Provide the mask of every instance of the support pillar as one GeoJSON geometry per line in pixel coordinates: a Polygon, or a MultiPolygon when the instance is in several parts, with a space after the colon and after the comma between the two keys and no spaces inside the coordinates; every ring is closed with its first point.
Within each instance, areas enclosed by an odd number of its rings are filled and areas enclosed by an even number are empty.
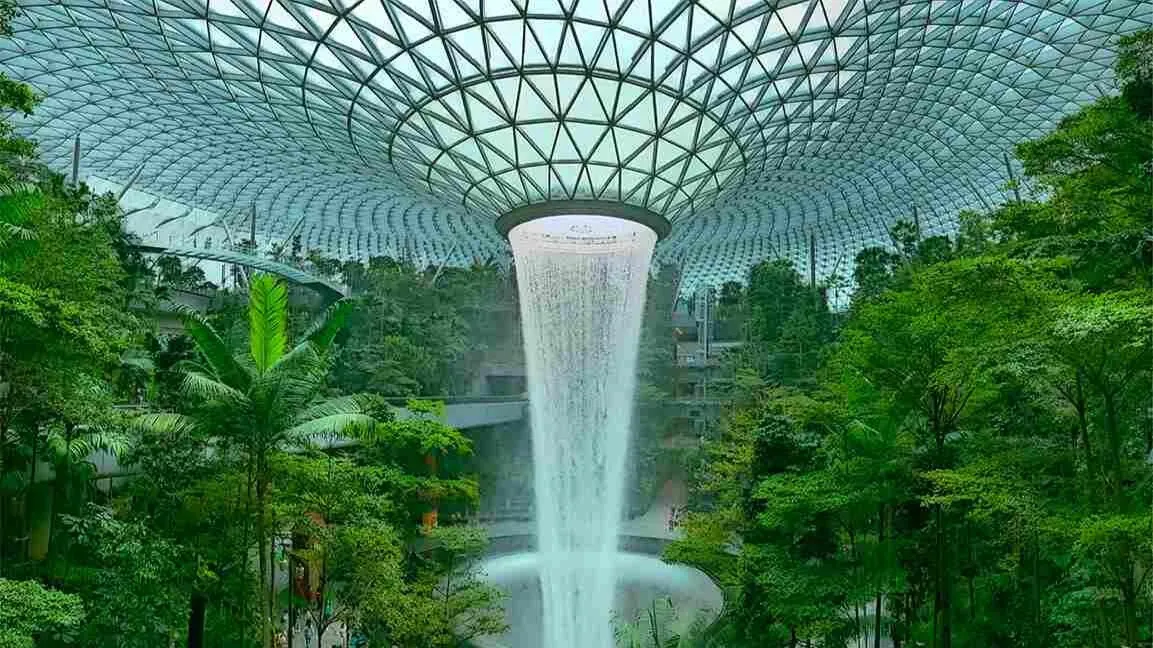
{"type": "Polygon", "coordinates": [[[74,187],[78,186],[79,182],[79,170],[81,149],[80,146],[80,134],[78,133],[74,136],[73,148],[72,165],[71,182],[74,187]]]}

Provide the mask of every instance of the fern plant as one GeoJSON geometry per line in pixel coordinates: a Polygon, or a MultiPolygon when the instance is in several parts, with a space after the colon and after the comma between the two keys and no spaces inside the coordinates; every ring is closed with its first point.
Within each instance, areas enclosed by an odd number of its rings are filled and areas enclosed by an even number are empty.
{"type": "Polygon", "coordinates": [[[29,221],[33,210],[41,199],[40,191],[35,185],[28,183],[0,183],[0,268],[2,268],[4,260],[23,253],[35,237],[35,233],[29,221]]]}

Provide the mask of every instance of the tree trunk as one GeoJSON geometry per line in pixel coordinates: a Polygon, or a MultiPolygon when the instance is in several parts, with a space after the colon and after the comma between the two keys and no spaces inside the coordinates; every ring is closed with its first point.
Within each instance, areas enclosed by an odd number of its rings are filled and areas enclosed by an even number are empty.
{"type": "Polygon", "coordinates": [[[861,638],[864,633],[862,622],[861,607],[859,603],[854,603],[853,608],[855,625],[856,637],[854,643],[860,648],[861,644],[861,638]]]}
{"type": "Polygon", "coordinates": [[[328,577],[327,549],[321,552],[320,556],[316,603],[317,615],[317,641],[319,646],[325,630],[332,621],[326,617],[329,600],[327,586],[329,582],[328,577]]]}
{"type": "Polygon", "coordinates": [[[288,624],[286,632],[288,648],[293,648],[296,620],[297,622],[295,601],[296,591],[296,558],[291,551],[287,557],[288,581],[288,624]]]}
{"type": "Polygon", "coordinates": [[[295,605],[290,597],[289,606],[289,614],[288,625],[286,632],[287,645],[291,648],[294,644],[295,637],[296,615],[295,605]]]}
{"type": "Polygon", "coordinates": [[[1068,400],[1074,408],[1077,416],[1077,437],[1074,443],[1074,449],[1079,442],[1085,458],[1085,469],[1090,481],[1087,487],[1083,489],[1089,503],[1095,502],[1100,494],[1097,488],[1101,476],[1097,458],[1094,453],[1095,444],[1090,437],[1089,426],[1088,405],[1085,394],[1085,379],[1082,370],[1078,369],[1075,376],[1074,389],[1070,392],[1063,392],[1068,400]]]}
{"type": "MultiPolygon", "coordinates": [[[[6,574],[6,562],[8,538],[6,534],[7,524],[7,497],[3,490],[0,490],[0,578],[6,574]]],[[[0,420],[0,480],[6,475],[8,462],[7,437],[7,426],[5,420],[0,420]]]]}
{"type": "Polygon", "coordinates": [[[948,551],[944,525],[946,514],[938,503],[934,508],[936,524],[935,542],[936,546],[936,572],[934,602],[934,617],[933,621],[934,635],[933,644],[934,648],[951,648],[951,602],[948,563],[948,551]]]}
{"type": "Polygon", "coordinates": [[[71,477],[71,458],[70,454],[74,428],[72,423],[64,423],[65,456],[57,462],[55,478],[53,484],[53,498],[49,526],[47,554],[50,558],[54,556],[59,544],[56,540],[57,532],[57,522],[65,512],[71,477]]]}
{"type": "MultiPolygon", "coordinates": [[[[241,558],[241,571],[242,577],[246,583],[250,577],[248,570],[251,553],[251,511],[255,478],[251,458],[246,465],[247,478],[245,482],[245,490],[243,500],[244,505],[243,540],[241,544],[242,553],[241,558]]],[[[240,598],[240,605],[241,617],[245,620],[245,624],[236,624],[238,635],[238,643],[242,645],[247,643],[247,637],[245,633],[245,626],[249,618],[248,613],[251,598],[246,594],[240,598]]]]}
{"type": "MultiPolygon", "coordinates": [[[[951,648],[951,586],[948,562],[949,551],[945,529],[946,514],[940,504],[934,504],[933,509],[935,532],[935,552],[933,622],[933,638],[931,644],[932,648],[951,648]]],[[[948,430],[946,425],[945,412],[946,406],[945,397],[935,388],[930,399],[929,424],[935,443],[936,455],[933,464],[940,468],[946,467],[944,461],[944,449],[948,430]]]]}
{"type": "Polygon", "coordinates": [[[975,620],[976,612],[976,605],[974,576],[970,575],[967,580],[969,604],[969,621],[972,622],[975,620]]]}
{"type": "Polygon", "coordinates": [[[191,596],[190,603],[190,609],[188,621],[187,648],[203,648],[204,642],[204,629],[206,612],[207,598],[203,595],[199,593],[195,593],[191,596]]]}
{"type": "Polygon", "coordinates": [[[1039,572],[1039,560],[1041,548],[1039,542],[1036,531],[1034,531],[1033,545],[1032,549],[1031,564],[1034,613],[1033,625],[1035,629],[1040,630],[1043,628],[1041,613],[1041,588],[1039,572]]]}
{"type": "Polygon", "coordinates": [[[256,498],[257,502],[256,511],[258,567],[259,577],[258,596],[261,633],[261,645],[266,648],[275,648],[272,643],[271,620],[271,611],[268,606],[267,594],[269,569],[268,534],[266,515],[267,484],[263,469],[258,467],[256,486],[256,498]]]}
{"type": "Polygon", "coordinates": [[[1107,471],[1110,491],[1114,504],[1120,508],[1122,504],[1122,478],[1121,471],[1122,443],[1115,395],[1110,391],[1102,390],[1104,409],[1104,425],[1109,454],[1108,458],[1109,464],[1107,471]]]}
{"type": "Polygon", "coordinates": [[[964,526],[967,555],[964,573],[967,582],[968,604],[968,621],[972,624],[976,619],[975,577],[977,572],[977,563],[975,553],[971,521],[965,521],[964,526]]]}
{"type": "MultiPolygon", "coordinates": [[[[879,588],[876,593],[874,607],[874,648],[880,648],[881,644],[883,600],[883,593],[879,588]]],[[[885,538],[885,507],[883,504],[879,507],[878,522],[878,547],[883,549],[885,538]]]]}
{"type": "Polygon", "coordinates": [[[37,476],[37,466],[39,458],[38,453],[39,445],[38,441],[39,434],[35,432],[32,436],[32,441],[31,462],[29,476],[29,483],[25,490],[23,518],[23,529],[24,543],[23,558],[26,562],[30,559],[31,539],[31,516],[32,504],[31,499],[37,476]]]}
{"type": "Polygon", "coordinates": [[[1120,585],[1122,600],[1124,632],[1125,641],[1127,646],[1138,646],[1138,638],[1137,591],[1133,570],[1134,563],[1127,546],[1122,553],[1122,569],[1124,569],[1124,576],[1120,585]]]}
{"type": "Polygon", "coordinates": [[[907,591],[902,594],[894,594],[890,595],[891,606],[894,621],[891,627],[890,638],[894,648],[902,648],[903,638],[903,626],[901,622],[901,616],[905,607],[905,601],[910,597],[907,591]]]}
{"type": "Polygon", "coordinates": [[[276,603],[276,562],[275,558],[277,541],[277,526],[275,517],[273,517],[270,526],[272,536],[269,543],[269,580],[266,592],[270,621],[272,625],[272,630],[274,635],[277,626],[279,622],[278,607],[276,603]]]}
{"type": "Polygon", "coordinates": [[[1145,453],[1146,461],[1153,461],[1153,422],[1146,418],[1143,423],[1145,443],[1145,453]]]}

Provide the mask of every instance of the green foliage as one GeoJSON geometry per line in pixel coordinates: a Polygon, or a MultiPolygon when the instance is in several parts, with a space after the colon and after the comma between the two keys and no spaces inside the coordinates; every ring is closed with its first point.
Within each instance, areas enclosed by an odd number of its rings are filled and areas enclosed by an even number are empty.
{"type": "Polygon", "coordinates": [[[65,638],[80,627],[85,618],[85,610],[79,597],[48,589],[33,581],[16,581],[0,578],[0,648],[34,648],[38,637],[65,638]]]}
{"type": "MultiPolygon", "coordinates": [[[[207,279],[202,269],[197,265],[190,265],[186,266],[180,257],[167,255],[157,257],[152,266],[155,271],[156,291],[163,292],[170,288],[189,291],[204,291],[214,287],[207,279]]],[[[140,260],[142,264],[147,262],[140,260]]]]}
{"type": "MultiPolygon", "coordinates": [[[[376,326],[350,334],[345,327],[356,319],[350,299],[334,303],[309,325],[298,326],[287,287],[269,276],[252,276],[247,295],[215,294],[227,311],[213,315],[183,312],[184,335],[171,337],[142,331],[170,290],[211,290],[201,271],[171,256],[150,260],[134,249],[114,197],[95,195],[40,166],[33,142],[16,135],[8,119],[0,122],[0,646],[192,646],[196,619],[205,623],[204,645],[219,648],[271,647],[283,605],[275,590],[278,568],[303,567],[324,573],[317,600],[291,600],[318,625],[340,623],[366,632],[391,620],[411,631],[403,645],[453,645],[454,628],[492,629],[499,616],[494,591],[466,578],[442,597],[438,588],[457,569],[407,553],[420,515],[431,506],[476,502],[476,482],[461,473],[460,458],[471,452],[469,439],[441,423],[442,403],[411,402],[412,417],[399,422],[382,401],[327,382],[340,345],[364,350],[368,369],[378,362],[401,389],[379,389],[383,393],[443,393],[469,379],[452,364],[482,361],[465,342],[477,329],[505,333],[510,293],[493,267],[427,273],[377,262],[358,287],[372,288],[366,320],[402,324],[384,332],[376,326]],[[134,474],[93,484],[93,456],[111,453],[134,474]],[[11,574],[38,576],[68,593],[45,590],[33,581],[3,580],[11,574]],[[368,443],[362,449],[312,447],[358,437],[368,443]],[[432,623],[414,623],[408,609],[424,610],[432,623]],[[146,411],[134,417],[120,408],[126,401],[146,411]],[[293,547],[286,555],[272,551],[291,536],[293,547]]],[[[0,74],[0,106],[5,114],[28,114],[39,100],[29,87],[0,74]]],[[[481,544],[454,547],[460,569],[472,568],[481,544]]],[[[6,34],[16,8],[0,0],[0,33],[6,34]]]]}
{"type": "MultiPolygon", "coordinates": [[[[116,430],[111,379],[120,366],[121,355],[139,332],[140,324],[124,307],[128,300],[122,287],[125,272],[119,251],[123,236],[119,208],[109,196],[95,196],[84,186],[72,186],[38,165],[30,148],[0,166],[0,343],[0,481],[0,574],[10,573],[14,560],[26,561],[32,550],[26,534],[18,532],[28,523],[26,511],[41,462],[47,458],[61,477],[55,487],[53,522],[87,492],[86,458],[79,454],[84,448],[123,449],[116,430]]],[[[6,121],[0,128],[1,149],[21,148],[6,121]]]]}
{"type": "Polygon", "coordinates": [[[880,294],[888,287],[893,273],[893,268],[898,264],[898,256],[881,247],[870,247],[862,250],[856,255],[854,269],[854,280],[857,286],[855,296],[859,300],[867,299],[880,294]]]}
{"type": "MultiPolygon", "coordinates": [[[[40,100],[30,86],[0,73],[0,110],[6,113],[11,112],[28,116],[40,100]]],[[[34,143],[15,134],[11,123],[6,119],[0,119],[0,155],[16,158],[33,155],[35,151],[34,143]]],[[[3,0],[0,4],[0,37],[5,37],[11,34],[11,22],[16,16],[19,9],[16,3],[11,0],[3,0]]],[[[0,167],[0,185],[8,184],[14,174],[7,164],[0,167]]]]}
{"type": "MultiPolygon", "coordinates": [[[[299,618],[307,617],[318,635],[338,624],[366,633],[382,627],[401,605],[422,606],[443,614],[444,605],[432,606],[429,568],[414,574],[402,548],[415,537],[420,516],[430,507],[476,502],[476,481],[459,474],[457,459],[471,453],[471,441],[442,422],[443,402],[410,400],[406,417],[398,417],[376,397],[361,395],[327,396],[326,374],[341,327],[350,320],[351,302],[335,303],[304,332],[296,346],[287,349],[284,292],[268,279],[257,277],[252,281],[247,341],[241,353],[206,318],[186,312],[187,329],[199,352],[198,361],[184,363],[181,386],[183,413],[150,413],[135,420],[143,444],[136,457],[147,475],[137,491],[142,499],[161,505],[164,526],[183,539],[200,567],[192,585],[237,624],[249,621],[259,632],[256,639],[267,645],[275,609],[288,603],[237,588],[247,581],[255,546],[258,592],[265,592],[275,564],[267,558],[273,539],[289,532],[295,541],[286,568],[311,570],[319,584],[311,597],[291,596],[299,618]],[[307,450],[314,442],[359,439],[356,450],[307,450]],[[223,539],[211,536],[220,527],[230,531],[223,539]]],[[[406,636],[438,646],[452,638],[452,624],[445,620],[431,626],[412,626],[406,636]]],[[[472,598],[458,604],[461,615],[484,601],[472,598]]],[[[237,630],[251,642],[252,631],[237,630]]]]}
{"type": "Polygon", "coordinates": [[[707,626],[707,615],[704,611],[696,617],[683,614],[669,598],[656,599],[646,608],[638,610],[633,619],[614,619],[614,633],[618,648],[703,648],[706,644],[705,633],[707,626]]]}
{"type": "Polygon", "coordinates": [[[498,590],[482,581],[479,576],[479,561],[487,547],[483,531],[467,527],[442,527],[431,530],[426,537],[429,549],[413,557],[411,567],[415,575],[406,586],[400,599],[393,602],[394,608],[376,610],[373,616],[376,620],[368,626],[366,635],[384,645],[401,645],[416,648],[449,648],[483,635],[498,634],[507,629],[500,603],[503,596],[498,590]]]}
{"type": "Polygon", "coordinates": [[[463,472],[464,460],[473,453],[473,442],[458,430],[442,422],[444,405],[439,401],[408,400],[408,416],[384,421],[377,425],[375,436],[362,444],[359,455],[362,462],[390,470],[394,476],[391,495],[399,505],[399,517],[393,520],[408,540],[412,538],[422,513],[432,508],[456,509],[475,505],[479,498],[478,484],[474,477],[463,472]]]}
{"type": "Polygon", "coordinates": [[[1116,76],[1123,89],[1122,94],[1135,114],[1145,119],[1153,119],[1153,31],[1145,30],[1121,38],[1118,43],[1119,51],[1115,66],[1116,76]]]}
{"type": "Polygon", "coordinates": [[[357,629],[371,623],[377,610],[392,604],[404,588],[403,547],[400,537],[388,523],[395,507],[390,496],[396,475],[388,469],[370,466],[359,466],[349,459],[320,455],[284,455],[277,458],[275,482],[281,485],[275,496],[274,510],[276,519],[283,520],[296,540],[289,559],[290,566],[306,565],[317,574],[318,588],[313,599],[300,599],[298,590],[291,592],[297,605],[307,614],[318,635],[337,622],[357,629]]]}
{"type": "Polygon", "coordinates": [[[346,263],[341,271],[352,290],[357,309],[349,315],[348,330],[334,370],[334,383],[344,392],[371,392],[386,396],[442,396],[466,393],[477,369],[494,350],[501,356],[516,358],[520,353],[515,304],[515,287],[496,266],[479,264],[469,268],[417,268],[410,263],[383,258],[373,258],[366,264],[346,263]]]}
{"type": "MultiPolygon", "coordinates": [[[[1153,130],[1148,112],[1150,31],[1122,39],[1118,70],[1124,98],[1107,97],[1063,120],[1054,131],[1016,148],[1026,175],[1017,185],[1024,194],[985,212],[963,212],[956,243],[942,237],[922,239],[914,224],[897,223],[890,248],[866,248],[857,257],[854,305],[834,342],[818,353],[824,360],[813,382],[796,382],[802,392],[769,388],[771,372],[740,372],[744,386],[697,474],[697,512],[689,517],[687,537],[671,545],[668,555],[719,573],[733,603],[717,633],[729,646],[878,645],[886,639],[896,646],[1115,648],[1144,645],[1150,640],[1149,570],[1152,433],[1148,404],[1153,331],[1148,224],[1153,130]]],[[[761,267],[762,304],[797,304],[799,281],[780,263],[761,267]]],[[[781,332],[789,310],[761,310],[754,330],[781,332]]],[[[748,368],[767,364],[778,346],[750,346],[748,368]]]]}
{"type": "Polygon", "coordinates": [[[128,648],[162,646],[184,633],[187,601],[184,588],[193,574],[185,555],[175,544],[157,536],[142,524],[116,520],[111,510],[92,507],[83,516],[64,518],[69,544],[64,556],[65,560],[50,567],[55,579],[68,589],[81,595],[88,608],[87,618],[75,638],[76,645],[94,648],[111,644],[128,648]]]}
{"type": "MultiPolygon", "coordinates": [[[[287,301],[285,288],[278,280],[258,275],[250,281],[248,354],[234,353],[227,342],[203,316],[190,312],[185,313],[185,328],[196,344],[202,363],[187,366],[181,391],[191,406],[190,414],[148,414],[136,420],[137,428],[146,436],[178,439],[189,435],[200,436],[206,452],[210,443],[215,451],[245,466],[253,492],[254,526],[251,542],[255,543],[259,567],[258,592],[269,591],[270,566],[268,560],[273,531],[270,525],[270,493],[274,486],[272,465],[277,456],[291,449],[346,438],[369,438],[375,432],[377,403],[371,398],[360,396],[323,397],[330,363],[330,346],[343,319],[344,305],[338,304],[328,311],[293,348],[286,350],[287,301]]],[[[263,644],[269,643],[275,616],[271,598],[261,594],[258,604],[263,644]]],[[[241,546],[238,551],[248,552],[251,546],[241,546]]]]}
{"type": "Polygon", "coordinates": [[[750,324],[750,336],[756,340],[772,341],[780,338],[788,320],[797,309],[797,304],[808,296],[800,276],[790,262],[781,260],[760,263],[750,270],[746,293],[750,324]]]}
{"type": "Polygon", "coordinates": [[[257,275],[250,280],[249,302],[251,358],[257,372],[262,373],[269,371],[284,354],[287,337],[287,290],[283,283],[268,275],[257,275]]]}
{"type": "Polygon", "coordinates": [[[661,444],[673,434],[673,418],[676,408],[668,402],[675,393],[676,365],[676,345],[672,323],[672,314],[679,284],[678,268],[670,264],[663,264],[650,276],[646,288],[646,299],[638,354],[637,379],[632,446],[629,456],[630,465],[628,472],[630,479],[626,493],[626,505],[631,513],[648,511],[667,475],[671,455],[661,444]]]}

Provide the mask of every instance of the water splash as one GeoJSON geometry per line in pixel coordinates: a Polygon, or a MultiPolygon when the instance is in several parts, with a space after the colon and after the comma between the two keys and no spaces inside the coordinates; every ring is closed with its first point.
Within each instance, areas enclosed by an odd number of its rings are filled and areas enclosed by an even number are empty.
{"type": "Polygon", "coordinates": [[[527,362],[533,442],[535,490],[543,616],[542,646],[550,648],[611,648],[614,644],[610,618],[616,582],[615,560],[622,510],[624,467],[628,449],[639,335],[648,272],[656,237],[652,230],[630,221],[606,217],[564,215],[535,220],[515,227],[509,234],[515,257],[527,362]]]}
{"type": "MultiPolygon", "coordinates": [[[[686,622],[665,629],[682,629],[694,620],[707,624],[712,623],[723,609],[723,596],[721,590],[708,576],[696,569],[682,565],[665,563],[658,557],[618,552],[613,558],[618,581],[614,607],[618,627],[646,612],[655,600],[671,599],[678,616],[686,622]]],[[[471,638],[476,648],[547,648],[541,641],[540,553],[504,554],[486,561],[480,566],[486,581],[506,593],[505,616],[510,628],[502,634],[471,638]]]]}

